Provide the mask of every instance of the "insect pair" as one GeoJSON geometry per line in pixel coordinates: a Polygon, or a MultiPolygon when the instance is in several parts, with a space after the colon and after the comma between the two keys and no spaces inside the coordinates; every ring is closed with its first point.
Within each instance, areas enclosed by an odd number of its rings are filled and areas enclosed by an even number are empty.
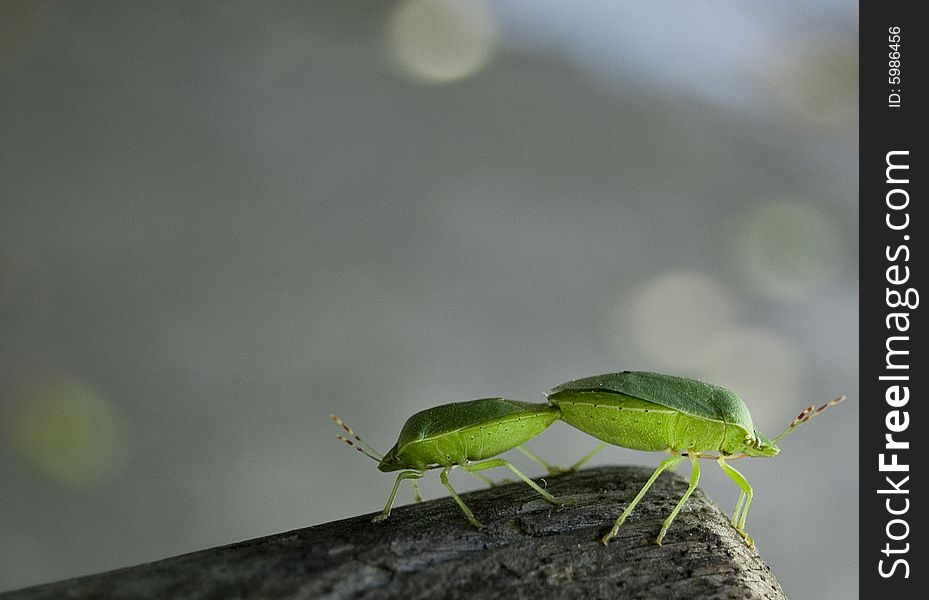
{"type": "Polygon", "coordinates": [[[441,468],[440,479],[470,521],[477,528],[482,526],[448,481],[448,472],[458,467],[490,484],[479,472],[490,468],[507,467],[551,504],[571,504],[572,499],[559,499],[546,492],[504,458],[493,458],[515,447],[553,473],[576,470],[608,444],[645,451],[667,451],[672,456],[662,461],[601,541],[607,544],[661,473],[688,457],[692,466],[690,485],[662,525],[656,542],[660,544],[669,527],[698,484],[700,475],[699,459],[713,458],[741,490],[731,522],[750,546],[754,543],[744,530],[754,491],[747,481],[728,461],[751,456],[775,456],[779,453],[778,443],[800,425],[844,399],[844,395],[818,407],[810,406],[799,414],[784,432],[771,440],[755,429],[745,403],[733,392],[701,381],[656,373],[628,371],[580,379],[558,386],[549,393],[547,405],[494,398],[446,404],[416,413],[404,424],[396,444],[384,456],[377,452],[336,416],[331,417],[351,437],[337,436],[379,464],[379,471],[399,471],[387,504],[375,521],[387,519],[402,480],[410,479],[417,500],[421,499],[416,480],[432,469],[441,468]],[[521,446],[559,419],[604,442],[567,470],[551,466],[521,446]]]}

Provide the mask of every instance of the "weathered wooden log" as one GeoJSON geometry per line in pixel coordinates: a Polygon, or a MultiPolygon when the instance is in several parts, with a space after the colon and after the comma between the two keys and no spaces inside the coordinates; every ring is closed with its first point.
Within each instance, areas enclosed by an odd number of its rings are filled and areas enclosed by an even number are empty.
{"type": "Polygon", "coordinates": [[[747,546],[717,507],[698,489],[682,510],[661,546],[654,542],[662,523],[688,484],[675,474],[663,474],[607,547],[598,540],[647,479],[650,470],[636,467],[603,467],[537,480],[556,496],[575,499],[578,504],[554,508],[523,483],[516,482],[462,495],[485,526],[481,531],[470,526],[451,497],[397,508],[386,522],[376,524],[366,515],[206,550],[132,567],[2,594],[2,600],[130,598],[218,599],[247,598],[347,599],[504,598],[541,598],[768,599],[786,598],[773,575],[754,550],[747,546]]]}

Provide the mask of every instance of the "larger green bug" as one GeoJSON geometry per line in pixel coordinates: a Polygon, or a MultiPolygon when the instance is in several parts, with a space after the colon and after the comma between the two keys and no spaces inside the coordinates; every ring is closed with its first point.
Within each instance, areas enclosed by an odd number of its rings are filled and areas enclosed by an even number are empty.
{"type": "Polygon", "coordinates": [[[627,371],[590,377],[569,382],[554,388],[548,395],[549,402],[561,409],[561,420],[609,444],[646,451],[667,451],[672,455],[660,463],[644,486],[601,540],[604,544],[617,535],[619,528],[663,470],[674,467],[686,455],[692,464],[690,484],[681,499],[664,522],[656,541],[661,543],[669,527],[699,482],[700,470],[698,459],[712,457],[741,490],[731,522],[750,546],[754,543],[745,531],[747,514],[753,498],[753,490],[743,475],[726,461],[751,456],[773,457],[779,453],[778,443],[797,427],[829,407],[844,400],[844,395],[817,408],[812,405],[799,414],[783,433],[770,440],[756,429],[745,403],[734,393],[724,388],[697,380],[656,373],[627,371]]]}
{"type": "Polygon", "coordinates": [[[483,527],[449,482],[448,473],[457,466],[493,486],[490,480],[480,475],[478,471],[505,466],[549,502],[558,505],[572,502],[556,498],[541,488],[506,459],[492,457],[514,448],[521,451],[553,472],[560,471],[520,446],[549,427],[559,417],[559,408],[550,404],[537,404],[499,398],[486,398],[442,405],[416,413],[406,421],[394,446],[385,454],[381,454],[366,444],[352,429],[334,414],[330,417],[352,437],[337,436],[370,458],[378,461],[378,469],[384,472],[399,471],[385,508],[373,521],[378,522],[388,518],[401,482],[407,479],[411,481],[417,502],[422,500],[416,482],[427,470],[441,468],[440,479],[473,526],[483,527]]]}

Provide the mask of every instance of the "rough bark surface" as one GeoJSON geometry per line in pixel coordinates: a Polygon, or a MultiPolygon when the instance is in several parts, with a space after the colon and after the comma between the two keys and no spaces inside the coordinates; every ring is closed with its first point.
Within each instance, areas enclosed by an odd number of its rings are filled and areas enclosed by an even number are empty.
{"type": "Polygon", "coordinates": [[[2,600],[122,598],[230,599],[234,598],[377,599],[475,598],[698,599],[782,599],[786,597],[771,572],[754,550],[748,548],[723,515],[698,489],[685,506],[660,547],[654,541],[662,523],[686,488],[686,482],[677,475],[663,474],[607,547],[598,540],[644,483],[651,471],[636,467],[605,467],[545,478],[548,490],[557,496],[575,498],[578,504],[555,509],[520,481],[462,496],[485,526],[481,531],[471,527],[450,497],[397,508],[386,522],[376,524],[366,515],[202,551],[124,569],[1,594],[2,600]]]}

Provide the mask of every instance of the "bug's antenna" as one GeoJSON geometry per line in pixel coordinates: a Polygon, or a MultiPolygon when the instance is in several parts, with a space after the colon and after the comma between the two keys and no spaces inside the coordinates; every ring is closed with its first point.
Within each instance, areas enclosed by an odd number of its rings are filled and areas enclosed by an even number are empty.
{"type": "Polygon", "coordinates": [[[349,439],[341,435],[337,435],[336,437],[366,456],[378,462],[383,461],[383,455],[365,442],[356,434],[352,428],[335,415],[330,415],[330,419],[345,430],[353,439],[349,439]]]}
{"type": "Polygon", "coordinates": [[[818,407],[812,405],[803,410],[788,427],[785,431],[771,441],[774,445],[783,439],[795,429],[802,424],[810,420],[815,416],[821,413],[830,407],[838,404],[846,399],[846,396],[842,395],[818,407]]]}

